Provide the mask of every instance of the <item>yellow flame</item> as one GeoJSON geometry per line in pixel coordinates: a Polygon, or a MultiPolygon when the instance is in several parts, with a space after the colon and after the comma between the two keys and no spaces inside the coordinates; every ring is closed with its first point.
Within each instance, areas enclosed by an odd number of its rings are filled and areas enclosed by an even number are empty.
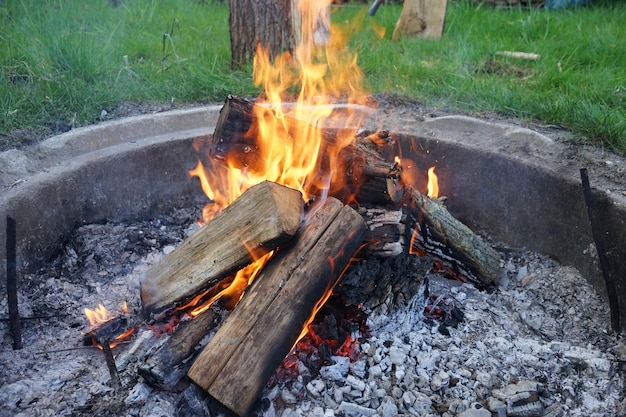
{"type": "Polygon", "coordinates": [[[439,191],[438,178],[434,171],[435,167],[434,166],[430,168],[429,167],[428,172],[427,197],[431,198],[437,198],[439,195],[439,191]]]}
{"type": "MultiPolygon", "coordinates": [[[[89,321],[91,326],[95,328],[108,321],[116,317],[116,315],[108,311],[104,305],[100,303],[95,309],[84,308],[84,312],[89,321]]],[[[120,314],[124,314],[128,311],[128,307],[126,302],[124,302],[120,310],[120,314]]]]}

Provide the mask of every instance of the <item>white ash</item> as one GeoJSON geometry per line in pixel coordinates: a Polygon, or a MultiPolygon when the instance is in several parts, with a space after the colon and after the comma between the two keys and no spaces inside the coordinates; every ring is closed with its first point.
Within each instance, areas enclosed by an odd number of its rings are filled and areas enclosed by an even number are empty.
{"type": "Polygon", "coordinates": [[[521,253],[507,259],[498,287],[491,292],[431,275],[429,290],[453,298],[464,311],[466,319],[455,328],[447,328],[448,336],[441,333],[437,324],[429,324],[423,320],[424,296],[419,292],[403,307],[387,312],[379,306],[370,312],[369,322],[373,335],[361,345],[362,358],[349,366],[329,366],[342,371],[341,377],[328,378],[323,375],[301,383],[306,385],[305,390],[291,388],[295,403],[275,400],[276,405],[265,412],[264,416],[414,416],[551,416],[618,416],[626,413],[624,393],[624,339],[609,332],[609,308],[578,272],[537,254],[521,253]]]}
{"type": "MultiPolygon", "coordinates": [[[[429,274],[429,291],[453,298],[465,314],[465,320],[442,335],[439,324],[423,321],[424,298],[419,291],[427,261],[402,256],[381,261],[368,259],[346,277],[343,290],[348,298],[360,299],[368,313],[372,336],[362,341],[360,359],[353,363],[342,356],[313,376],[302,371],[297,380],[269,389],[252,414],[259,416],[429,416],[616,416],[625,414],[624,367],[626,348],[623,338],[609,332],[609,308],[577,272],[538,254],[508,251],[500,283],[492,293],[429,274]],[[348,283],[356,277],[364,281],[351,292],[348,283]]],[[[137,224],[89,225],[81,228],[50,267],[39,273],[22,277],[19,288],[20,316],[53,316],[46,319],[23,320],[24,349],[13,352],[7,321],[1,321],[0,416],[109,416],[230,415],[227,411],[207,399],[193,383],[181,392],[165,392],[150,387],[138,375],[133,350],[139,344],[153,344],[155,336],[146,330],[136,335],[134,344],[114,349],[123,387],[121,393],[114,393],[102,354],[98,349],[81,347],[81,333],[87,325],[82,309],[102,303],[113,312],[126,300],[132,312],[140,310],[138,286],[141,273],[182,240],[199,214],[191,209],[137,224]]],[[[6,299],[0,300],[0,316],[8,316],[6,299]]]]}

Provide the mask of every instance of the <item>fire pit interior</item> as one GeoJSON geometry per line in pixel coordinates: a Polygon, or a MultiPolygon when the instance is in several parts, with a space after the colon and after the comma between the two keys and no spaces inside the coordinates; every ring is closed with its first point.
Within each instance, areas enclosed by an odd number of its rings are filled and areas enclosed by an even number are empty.
{"type": "MultiPolygon", "coordinates": [[[[623,375],[626,350],[620,334],[611,331],[611,314],[597,260],[577,169],[582,160],[589,166],[592,180],[600,178],[594,193],[606,228],[612,271],[623,271],[624,202],[619,183],[604,175],[608,159],[563,145],[549,132],[542,134],[514,125],[457,116],[429,115],[416,106],[387,102],[377,110],[360,108],[368,117],[364,130],[392,126],[389,135],[422,173],[435,165],[446,207],[497,250],[502,259],[495,286],[485,290],[450,279],[431,257],[411,255],[389,243],[388,253],[366,254],[352,264],[311,326],[316,331],[300,341],[272,375],[250,411],[251,415],[387,415],[505,415],[512,416],[575,415],[619,415],[624,413],[623,375]],[[545,166],[547,160],[562,160],[559,165],[545,166]]],[[[74,131],[19,154],[2,154],[13,161],[3,173],[2,222],[8,216],[15,220],[20,277],[18,291],[24,349],[12,351],[8,321],[3,321],[2,411],[14,415],[228,415],[232,412],[207,395],[183,374],[159,370],[149,353],[168,338],[168,329],[188,323],[160,322],[158,328],[145,326],[112,351],[119,380],[115,382],[100,349],[82,345],[86,322],[82,309],[102,303],[115,314],[127,301],[129,318],[140,314],[140,278],[198,228],[204,197],[187,173],[198,159],[191,142],[210,137],[220,106],[141,117],[74,131]],[[132,133],[147,125],[145,138],[132,133]]],[[[373,204],[359,207],[370,229],[387,226],[394,238],[405,237],[398,227],[402,211],[373,204]]],[[[204,346],[231,310],[221,301],[204,318],[208,330],[197,344],[204,346]]],[[[3,297],[1,309],[8,316],[7,302],[3,297]]],[[[613,165],[624,162],[612,156],[613,165]]]]}

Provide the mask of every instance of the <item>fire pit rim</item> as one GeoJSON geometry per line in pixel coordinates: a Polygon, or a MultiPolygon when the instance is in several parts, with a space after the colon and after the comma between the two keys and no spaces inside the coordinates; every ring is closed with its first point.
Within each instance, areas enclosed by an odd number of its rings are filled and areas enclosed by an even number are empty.
{"type": "MultiPolygon", "coordinates": [[[[23,266],[32,268],[48,258],[60,242],[33,243],[41,239],[59,240],[83,222],[127,219],[164,209],[152,200],[171,200],[177,193],[191,192],[195,187],[185,174],[192,166],[184,160],[196,162],[190,142],[197,136],[211,134],[221,106],[207,106],[187,110],[178,110],[150,115],[137,116],[78,129],[49,139],[34,147],[21,151],[13,150],[0,153],[0,160],[13,161],[0,172],[0,185],[5,191],[0,198],[0,240],[5,241],[5,223],[7,215],[18,217],[19,232],[18,255],[23,266]],[[158,172],[167,178],[161,182],[159,191],[150,191],[141,198],[115,204],[115,215],[108,216],[92,207],[115,199],[123,202],[141,181],[133,181],[123,184],[123,176],[138,170],[143,181],[158,172]],[[64,192],[76,192],[77,188],[83,191],[83,200],[71,214],[77,218],[60,220],[47,224],[51,216],[41,216],[41,212],[52,209],[51,202],[64,206],[76,200],[76,196],[58,197],[64,192]],[[89,182],[104,181],[109,172],[114,172],[112,188],[89,186],[89,182]],[[184,166],[184,172],[172,173],[177,164],[184,166]],[[144,163],[138,163],[136,158],[143,158],[144,163]],[[125,165],[129,167],[126,171],[119,168],[125,165]]],[[[567,146],[532,130],[499,122],[495,123],[465,116],[446,116],[422,120],[405,118],[403,123],[393,125],[393,135],[417,138],[426,152],[425,160],[442,162],[454,158],[440,152],[450,152],[455,147],[476,157],[503,161],[515,171],[527,167],[537,175],[561,182],[571,189],[578,183],[572,162],[564,160],[562,164],[546,166],[542,152],[553,154],[563,151],[567,146]]],[[[626,236],[626,224],[614,219],[626,217],[626,196],[608,190],[619,185],[603,183],[594,190],[608,225],[617,236],[626,236]]],[[[583,273],[603,293],[596,265],[591,265],[583,273]]],[[[461,194],[449,195],[452,209],[461,213],[471,211],[467,204],[455,204],[461,194]]],[[[578,267],[591,261],[582,254],[580,263],[570,256],[560,257],[556,257],[578,267]]],[[[624,261],[617,260],[612,263],[617,277],[626,275],[624,261]]],[[[591,242],[588,224],[579,225],[581,240],[591,242]]],[[[618,293],[624,295],[626,284],[618,281],[618,293]]],[[[377,120],[364,127],[374,130],[381,122],[377,120]]],[[[620,246],[614,258],[626,253],[626,249],[620,246]]],[[[4,244],[0,249],[3,262],[6,258],[4,244]]],[[[556,230],[561,226],[555,223],[552,227],[556,230]]],[[[504,235],[496,231],[497,239],[504,235]]],[[[487,233],[494,232],[485,226],[487,233]]],[[[481,226],[480,219],[474,224],[481,226]]],[[[623,306],[622,317],[626,314],[623,306]]]]}

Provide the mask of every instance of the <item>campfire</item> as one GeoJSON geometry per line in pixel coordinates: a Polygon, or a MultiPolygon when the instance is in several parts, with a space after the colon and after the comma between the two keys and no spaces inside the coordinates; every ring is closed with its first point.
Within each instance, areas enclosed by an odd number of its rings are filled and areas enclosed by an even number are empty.
{"type": "MultiPolygon", "coordinates": [[[[93,343],[102,347],[110,364],[110,348],[145,322],[155,333],[174,333],[138,371],[149,382],[163,389],[172,389],[186,372],[191,380],[239,416],[247,414],[284,358],[299,356],[293,350],[312,351],[322,364],[338,354],[354,358],[358,338],[368,334],[362,319],[355,333],[344,328],[338,336],[334,318],[326,326],[311,324],[345,271],[362,253],[383,249],[390,239],[386,230],[371,229],[359,210],[369,206],[405,212],[405,224],[396,224],[407,231],[406,253],[431,256],[452,277],[483,288],[492,284],[500,267],[500,254],[446,210],[438,195],[438,182],[432,166],[427,173],[416,172],[412,163],[402,159],[394,138],[384,131],[362,132],[359,114],[352,107],[368,100],[361,86],[363,76],[336,32],[322,42],[309,31],[316,27],[315,20],[322,14],[323,2],[301,2],[311,10],[303,10],[302,39],[293,56],[287,54],[272,58],[259,46],[254,60],[254,81],[263,88],[263,95],[254,101],[228,96],[211,139],[194,144],[200,157],[197,167],[189,173],[198,178],[210,202],[203,210],[202,227],[146,272],[141,282],[142,318],[113,317],[101,309],[86,311],[94,327],[88,332],[93,343]],[[200,353],[195,355],[196,346],[218,319],[212,305],[217,302],[229,313],[200,353]],[[344,128],[332,130],[324,127],[338,124],[336,117],[341,117],[344,128]],[[336,105],[347,100],[348,105],[337,115],[336,105]],[[116,329],[127,326],[123,336],[114,335],[116,329]]],[[[427,309],[430,317],[443,315],[439,300],[427,309]]],[[[113,380],[116,371],[110,366],[113,380]]]]}
{"type": "MultiPolygon", "coordinates": [[[[311,22],[304,22],[305,42],[290,56],[271,57],[259,48],[254,65],[254,78],[264,91],[255,101],[230,95],[225,101],[212,136],[194,141],[199,163],[189,174],[197,178],[210,201],[195,218],[202,227],[155,219],[151,228],[115,225],[105,231],[106,242],[95,247],[125,248],[119,262],[133,267],[101,285],[109,271],[100,267],[106,257],[98,253],[77,253],[70,243],[51,269],[60,268],[58,276],[41,275],[46,287],[31,292],[52,305],[58,293],[68,292],[73,303],[103,299],[106,305],[84,310],[90,321],[83,339],[88,359],[76,354],[82,366],[56,359],[65,347],[51,351],[44,340],[38,342],[55,371],[40,372],[36,366],[25,383],[11,376],[0,397],[10,410],[46,409],[70,385],[72,406],[54,405],[87,414],[141,414],[137,409],[164,414],[212,415],[222,413],[274,415],[296,409],[300,415],[417,415],[491,412],[511,416],[553,416],[571,409],[594,410],[594,400],[618,407],[623,397],[618,358],[626,358],[623,346],[604,332],[607,311],[582,277],[540,255],[498,245],[474,232],[446,210],[445,192],[449,182],[432,163],[417,167],[420,150],[404,156],[397,133],[361,127],[366,105],[372,103],[362,89],[362,74],[333,28],[328,39],[305,35],[311,22]],[[132,308],[112,306],[114,289],[124,289],[132,308]],[[75,277],[72,272],[95,263],[98,267],[75,277]],[[160,232],[175,228],[178,237],[159,237],[160,232]],[[94,358],[103,356],[104,376],[94,358]],[[38,386],[39,379],[52,381],[49,386],[38,386]]],[[[57,322],[73,334],[83,324],[61,318],[57,322]]],[[[101,226],[92,225],[80,231],[87,234],[101,226]]],[[[302,15],[317,16],[314,9],[302,15]]]]}

